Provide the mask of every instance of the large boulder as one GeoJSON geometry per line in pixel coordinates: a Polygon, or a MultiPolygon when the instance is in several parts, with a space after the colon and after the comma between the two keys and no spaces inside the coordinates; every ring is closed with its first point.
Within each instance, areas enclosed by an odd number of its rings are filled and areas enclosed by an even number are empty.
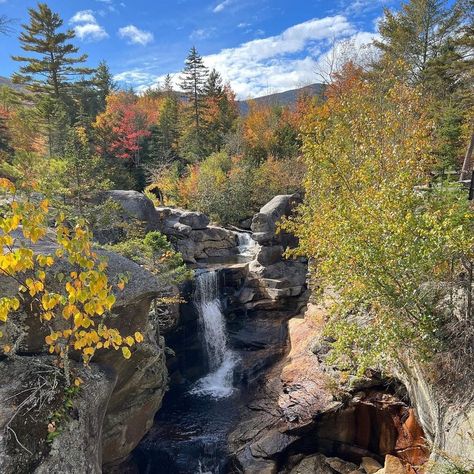
{"type": "Polygon", "coordinates": [[[302,200],[298,194],[292,195],[280,195],[276,196],[264,206],[260,210],[253,218],[251,228],[253,234],[253,238],[260,244],[280,243],[287,244],[286,240],[291,237],[284,233],[277,234],[277,224],[283,216],[288,216],[294,208],[302,200]]]}
{"type": "Polygon", "coordinates": [[[174,221],[190,227],[191,229],[196,230],[205,229],[209,224],[209,218],[204,214],[199,212],[183,210],[183,209],[162,206],[155,208],[162,226],[166,225],[168,221],[174,221]]]}
{"type": "MultiPolygon", "coordinates": [[[[106,371],[114,382],[101,388],[100,380],[83,387],[84,395],[91,390],[90,397],[83,402],[97,408],[93,423],[79,420],[75,434],[77,449],[88,454],[91,445],[100,455],[100,461],[106,464],[119,462],[128,456],[151,426],[155,413],[159,408],[167,386],[167,373],[163,340],[157,340],[156,331],[149,319],[150,303],[157,294],[159,286],[154,276],[130,260],[111,252],[99,251],[108,261],[107,275],[110,281],[117,281],[118,275],[128,273],[129,282],[123,291],[117,290],[114,310],[106,319],[107,326],[117,328],[123,336],[133,335],[137,330],[144,335],[145,341],[132,347],[133,356],[128,360],[122,358],[121,351],[103,350],[96,352],[93,361],[93,371],[106,371]],[[92,398],[102,395],[106,398],[92,398]]],[[[18,324],[22,325],[25,335],[18,352],[20,359],[28,360],[32,354],[48,354],[43,339],[50,331],[50,327],[40,323],[34,315],[26,312],[9,319],[4,331],[4,343],[16,333],[18,324]]],[[[47,272],[46,285],[53,290],[58,283],[54,276],[58,273],[66,273],[72,270],[67,261],[59,260],[47,272]]],[[[0,277],[1,294],[15,294],[18,284],[7,277],[0,277]]],[[[35,245],[35,251],[47,254],[55,253],[56,247],[49,238],[35,245]]],[[[0,382],[0,392],[16,382],[15,372],[6,370],[0,382]]],[[[49,472],[67,472],[71,474],[96,471],[91,467],[86,469],[79,463],[77,469],[71,469],[68,464],[49,472]]],[[[65,322],[59,318],[50,323],[52,329],[60,329],[65,322]]],[[[63,457],[49,462],[48,466],[61,464],[63,457]]],[[[0,367],[7,368],[8,361],[1,360],[0,367]]],[[[91,454],[91,464],[95,459],[91,454]]]]}
{"type": "Polygon", "coordinates": [[[111,190],[103,193],[103,200],[110,199],[118,203],[122,207],[121,217],[126,221],[134,219],[144,223],[148,230],[154,230],[157,228],[158,220],[158,215],[152,201],[143,194],[137,191],[131,190],[111,190]]]}
{"type": "Polygon", "coordinates": [[[74,406],[74,413],[70,420],[57,421],[57,429],[61,430],[60,435],[50,444],[45,441],[48,424],[52,414],[52,407],[58,410],[63,402],[61,397],[55,398],[54,382],[55,378],[60,379],[60,371],[53,363],[55,359],[51,356],[26,356],[11,360],[3,360],[0,364],[0,401],[0,472],[7,474],[22,474],[28,472],[36,474],[59,473],[83,473],[100,474],[102,470],[102,454],[100,441],[104,417],[110,397],[116,382],[116,375],[94,364],[88,370],[73,362],[72,366],[85,383],[84,387],[73,400],[74,406]],[[53,400],[47,400],[51,395],[53,400]]]}

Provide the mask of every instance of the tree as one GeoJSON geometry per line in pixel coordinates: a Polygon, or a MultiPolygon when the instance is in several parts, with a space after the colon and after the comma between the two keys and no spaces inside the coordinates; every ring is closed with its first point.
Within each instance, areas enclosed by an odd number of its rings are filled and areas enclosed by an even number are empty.
{"type": "Polygon", "coordinates": [[[61,210],[71,223],[80,220],[87,223],[89,228],[95,230],[97,223],[101,223],[103,211],[100,196],[103,191],[110,189],[110,183],[106,176],[107,170],[104,160],[92,153],[90,141],[85,128],[78,126],[68,130],[64,154],[60,157],[50,161],[50,165],[42,180],[41,191],[48,196],[56,209],[61,210]]]}
{"type": "MultiPolygon", "coordinates": [[[[384,83],[367,81],[353,68],[350,77],[342,77],[342,86],[335,87],[336,92],[309,117],[304,129],[304,156],[307,168],[305,183],[305,201],[297,215],[283,226],[296,234],[300,243],[297,255],[303,254],[312,259],[312,280],[315,288],[330,289],[335,296],[329,331],[337,340],[334,346],[342,367],[362,373],[365,368],[384,362],[401,351],[414,351],[418,358],[430,357],[445,344],[454,344],[447,333],[447,323],[455,318],[451,304],[449,317],[440,310],[440,303],[456,285],[465,285],[469,294],[472,282],[466,283],[458,275],[472,271],[473,247],[473,213],[462,190],[433,184],[430,189],[430,172],[434,167],[432,125],[428,118],[426,105],[419,90],[398,82],[386,72],[384,83]]],[[[461,318],[472,319],[472,305],[461,318]]]]}
{"type": "Polygon", "coordinates": [[[199,54],[193,45],[185,61],[185,67],[182,73],[180,86],[186,96],[188,103],[188,115],[187,132],[183,141],[186,145],[187,153],[190,160],[204,158],[203,148],[205,139],[203,135],[204,93],[204,88],[208,75],[208,71],[203,62],[202,58],[199,54]]]}
{"type": "Polygon", "coordinates": [[[235,95],[229,85],[224,85],[221,76],[214,68],[210,73],[203,89],[205,109],[204,119],[207,149],[207,154],[220,151],[224,145],[226,136],[231,132],[238,115],[237,105],[235,101],[235,95]]]}
{"type": "Polygon", "coordinates": [[[7,157],[13,153],[13,149],[11,145],[11,137],[7,123],[7,118],[5,114],[0,109],[0,161],[7,157]]]}
{"type": "Polygon", "coordinates": [[[382,38],[380,41],[375,41],[375,45],[379,48],[393,60],[402,60],[409,66],[410,79],[415,82],[421,82],[424,77],[425,70],[430,60],[436,58],[440,53],[447,40],[456,32],[460,25],[461,13],[458,8],[448,9],[446,5],[446,0],[411,0],[402,5],[401,12],[393,13],[386,8],[384,17],[379,26],[379,31],[382,38]]]}
{"type": "Polygon", "coordinates": [[[12,26],[11,28],[12,20],[5,15],[0,15],[0,34],[9,35],[12,31],[12,26]]]}
{"type": "Polygon", "coordinates": [[[91,69],[78,66],[86,61],[87,55],[76,56],[78,49],[69,41],[75,37],[74,30],[68,30],[64,32],[59,31],[63,24],[63,20],[44,3],[39,3],[37,9],[29,8],[30,23],[24,25],[19,38],[23,51],[36,53],[36,56],[12,56],[14,60],[26,64],[20,67],[19,72],[13,75],[14,82],[24,84],[33,92],[47,94],[57,100],[61,99],[66,92],[71,79],[83,75],[91,74],[91,69]]]}
{"type": "Polygon", "coordinates": [[[113,77],[107,64],[105,61],[101,61],[98,66],[92,79],[92,84],[95,92],[96,98],[96,114],[104,111],[106,107],[106,100],[109,95],[117,90],[117,85],[113,79],[113,77]]]}
{"type": "MultiPolygon", "coordinates": [[[[97,350],[110,348],[121,349],[124,357],[128,359],[131,355],[130,347],[144,340],[139,332],[125,337],[117,330],[106,325],[106,318],[115,302],[112,286],[123,289],[127,279],[120,275],[117,282],[110,282],[106,273],[107,262],[96,254],[92,246],[90,233],[84,226],[78,225],[72,228],[59,217],[54,235],[55,246],[48,245],[48,253],[42,253],[36,246],[48,233],[49,203],[45,199],[38,204],[29,199],[17,200],[17,189],[9,180],[2,178],[0,182],[0,189],[10,200],[0,218],[0,274],[17,283],[18,289],[13,295],[3,288],[0,297],[0,324],[17,322],[15,312],[20,309],[33,316],[49,331],[44,341],[50,353],[56,353],[60,358],[65,373],[66,387],[70,385],[69,350],[78,350],[85,364],[89,363],[97,350]],[[49,270],[58,259],[62,259],[70,265],[70,273],[53,273],[49,270]]],[[[14,337],[12,332],[8,331],[2,343],[4,354],[15,353],[22,339],[21,335],[14,337]]]]}

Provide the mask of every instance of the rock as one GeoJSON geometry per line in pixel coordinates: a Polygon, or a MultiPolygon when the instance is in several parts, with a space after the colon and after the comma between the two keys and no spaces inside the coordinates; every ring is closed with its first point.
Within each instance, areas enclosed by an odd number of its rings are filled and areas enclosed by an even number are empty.
{"type": "Polygon", "coordinates": [[[408,472],[407,471],[403,463],[400,459],[396,457],[391,455],[388,455],[385,457],[384,474],[405,474],[408,472]]]}
{"type": "Polygon", "coordinates": [[[283,243],[287,243],[282,241],[287,234],[276,235],[276,224],[282,217],[289,214],[296,204],[300,201],[300,197],[297,195],[280,195],[273,198],[273,199],[260,209],[259,213],[254,216],[252,221],[251,228],[253,232],[253,238],[260,244],[268,244],[271,242],[283,243]]]}
{"type": "Polygon", "coordinates": [[[166,225],[163,229],[163,233],[168,236],[173,236],[183,238],[189,237],[192,231],[191,227],[173,219],[174,220],[166,221],[166,225]]]}
{"type": "Polygon", "coordinates": [[[295,467],[290,471],[290,474],[335,474],[332,468],[326,463],[326,459],[323,455],[320,454],[312,456],[306,457],[295,467]]]}
{"type": "MultiPolygon", "coordinates": [[[[79,420],[79,426],[87,428],[87,432],[76,431],[75,436],[79,439],[87,439],[90,446],[100,447],[103,440],[103,463],[118,462],[127,457],[151,426],[154,416],[160,405],[167,387],[167,372],[163,347],[165,342],[156,340],[154,328],[150,326],[149,317],[150,303],[157,294],[158,285],[155,277],[131,261],[117,254],[100,250],[97,252],[108,259],[108,266],[106,271],[110,281],[116,281],[118,274],[129,273],[129,282],[123,291],[116,290],[116,301],[112,314],[106,317],[105,324],[109,327],[118,329],[123,336],[133,335],[137,330],[144,335],[145,341],[132,349],[133,355],[129,360],[122,358],[121,351],[101,350],[94,355],[94,361],[104,370],[111,373],[116,381],[105,406],[101,406],[101,413],[95,415],[96,420],[104,420],[103,427],[88,421],[79,420]]],[[[51,321],[48,327],[40,323],[34,315],[26,313],[22,315],[26,333],[19,350],[20,359],[33,353],[37,354],[48,353],[44,343],[44,338],[50,331],[62,328],[65,321],[59,318],[51,321]]],[[[59,282],[51,277],[59,272],[66,273],[72,270],[67,261],[60,260],[47,270],[46,283],[52,291],[59,282]]],[[[0,285],[3,294],[16,293],[17,284],[9,278],[0,277],[0,285]]],[[[44,254],[53,254],[57,247],[49,241],[45,240],[35,245],[35,250],[44,254]]],[[[0,387],[13,383],[9,377],[1,378],[0,387]]],[[[76,472],[66,469],[49,472],[76,472]]],[[[9,336],[8,329],[4,335],[6,343],[9,336]]],[[[100,393],[107,394],[106,388],[100,388],[100,393]]],[[[95,402],[90,400],[91,410],[95,402]]],[[[49,465],[56,465],[53,459],[49,465]]],[[[0,361],[1,368],[6,362],[0,361]]],[[[7,325],[14,323],[12,318],[7,325]]],[[[88,468],[80,472],[89,472],[88,468]]]]}
{"type": "MultiPolygon", "coordinates": [[[[450,394],[458,397],[459,402],[451,403],[430,384],[431,373],[423,369],[421,365],[413,360],[403,362],[397,371],[397,375],[404,383],[407,388],[410,398],[416,408],[416,417],[420,422],[422,429],[413,430],[410,419],[407,419],[407,428],[418,438],[420,431],[424,431],[424,436],[428,442],[432,444],[432,458],[436,461],[438,456],[436,453],[445,452],[454,458],[462,459],[469,465],[474,466],[474,439],[473,435],[474,417],[474,403],[472,398],[471,377],[465,379],[464,383],[457,388],[457,392],[450,394]]],[[[420,450],[410,451],[410,464],[419,465],[420,450]]]]}
{"type": "Polygon", "coordinates": [[[372,458],[368,457],[363,457],[362,459],[361,466],[365,471],[368,474],[374,474],[378,471],[384,467],[379,463],[379,462],[372,458]]]}
{"type": "MultiPolygon", "coordinates": [[[[114,374],[101,368],[94,364],[87,370],[80,364],[70,363],[85,383],[86,390],[81,390],[73,400],[74,406],[74,414],[71,420],[60,423],[61,433],[49,446],[44,440],[51,413],[51,404],[45,403],[43,409],[32,408],[27,405],[24,412],[20,411],[11,423],[12,433],[5,429],[18,408],[17,393],[25,393],[25,387],[34,385],[38,377],[37,373],[41,371],[43,376],[49,372],[54,373],[52,362],[56,359],[50,355],[40,357],[20,357],[14,360],[1,361],[0,366],[0,380],[5,383],[0,384],[0,398],[2,402],[0,413],[0,472],[6,473],[33,472],[37,474],[62,473],[79,474],[85,473],[98,474],[102,473],[102,463],[101,440],[102,424],[108,402],[116,381],[114,374]],[[14,440],[13,431],[20,442],[24,449],[14,440]],[[26,408],[32,411],[26,416],[26,408]],[[30,456],[26,449],[32,453],[30,456]]],[[[47,393],[44,387],[42,397],[47,393]]]]}
{"type": "Polygon", "coordinates": [[[274,246],[262,247],[258,253],[256,259],[260,264],[264,266],[268,266],[276,263],[281,260],[283,253],[283,247],[278,245],[279,246],[274,246]]]}
{"type": "Polygon", "coordinates": [[[185,225],[190,226],[193,230],[204,229],[209,225],[209,218],[203,214],[198,212],[184,211],[179,218],[179,222],[185,225]]]}
{"type": "Polygon", "coordinates": [[[343,460],[336,457],[329,457],[331,458],[326,458],[326,463],[335,471],[340,474],[349,474],[354,471],[358,469],[358,468],[355,464],[344,461],[343,460]]]}
{"type": "Polygon", "coordinates": [[[118,202],[122,207],[125,213],[121,216],[126,220],[132,218],[146,223],[148,229],[152,230],[157,228],[158,220],[158,216],[152,201],[143,194],[137,191],[129,190],[113,190],[104,192],[103,195],[104,200],[109,199],[118,202]]]}

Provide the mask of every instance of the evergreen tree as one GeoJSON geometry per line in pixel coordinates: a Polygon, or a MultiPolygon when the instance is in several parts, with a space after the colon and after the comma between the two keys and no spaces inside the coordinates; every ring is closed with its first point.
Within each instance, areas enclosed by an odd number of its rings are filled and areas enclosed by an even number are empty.
{"type": "Polygon", "coordinates": [[[13,150],[11,146],[11,139],[7,123],[6,117],[0,113],[0,161],[3,157],[7,157],[13,153],[13,150]]]}
{"type": "Polygon", "coordinates": [[[67,112],[63,102],[53,97],[43,96],[39,100],[36,109],[40,124],[44,130],[47,139],[48,155],[50,156],[60,156],[64,154],[69,126],[69,121],[67,112]]]}
{"type": "Polygon", "coordinates": [[[92,84],[94,88],[96,96],[97,108],[96,115],[99,113],[104,111],[106,107],[106,99],[109,94],[117,89],[117,86],[113,79],[113,77],[107,64],[105,61],[101,61],[95,72],[95,73],[92,79],[92,84]]]}
{"type": "Polygon", "coordinates": [[[224,85],[221,76],[214,68],[210,73],[203,89],[205,100],[205,120],[207,155],[221,150],[225,142],[226,137],[232,129],[238,115],[234,95],[232,91],[228,85],[224,85]]]}
{"type": "Polygon", "coordinates": [[[76,55],[79,49],[69,42],[76,36],[73,30],[68,30],[64,32],[59,31],[63,24],[63,20],[44,3],[39,3],[37,9],[29,8],[30,23],[23,25],[23,30],[19,38],[23,51],[37,53],[33,56],[13,56],[12,59],[21,63],[25,63],[13,77],[14,82],[24,84],[33,92],[45,93],[58,100],[64,95],[71,80],[78,76],[90,74],[92,70],[79,66],[86,61],[88,55],[76,55]]]}
{"type": "Polygon", "coordinates": [[[391,60],[403,60],[409,71],[409,79],[416,83],[423,82],[428,64],[440,54],[447,42],[458,30],[462,17],[462,9],[457,6],[452,8],[446,6],[446,0],[410,0],[404,4],[399,12],[394,13],[386,8],[384,17],[379,27],[379,31],[382,38],[380,41],[375,41],[375,45],[385,53],[391,60]]]}
{"type": "Polygon", "coordinates": [[[203,134],[204,94],[204,89],[208,75],[208,71],[203,62],[202,58],[193,45],[185,62],[185,67],[182,73],[180,85],[188,101],[189,109],[188,120],[185,126],[186,130],[183,138],[183,142],[187,158],[191,160],[200,159],[204,158],[204,148],[205,138],[203,134]]]}

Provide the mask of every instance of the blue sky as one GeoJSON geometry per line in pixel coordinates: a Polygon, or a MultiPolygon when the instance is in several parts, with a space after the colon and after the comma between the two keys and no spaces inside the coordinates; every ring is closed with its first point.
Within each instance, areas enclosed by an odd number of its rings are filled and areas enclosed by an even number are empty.
{"type": "MultiPolygon", "coordinates": [[[[333,49],[339,42],[351,39],[351,49],[369,42],[375,33],[377,19],[381,17],[384,6],[397,9],[401,0],[180,0],[174,1],[146,0],[49,0],[47,4],[65,20],[65,25],[76,30],[76,42],[82,51],[89,55],[89,63],[93,66],[103,59],[107,61],[117,80],[124,86],[132,86],[139,90],[160,82],[166,73],[174,74],[176,81],[189,48],[195,45],[209,67],[215,67],[230,83],[240,98],[248,98],[297,87],[318,81],[317,71],[325,67],[333,49]]],[[[27,8],[35,6],[37,1],[23,0],[0,0],[0,13],[16,19],[15,32],[9,37],[0,37],[0,75],[9,76],[19,66],[10,60],[10,55],[21,53],[17,39],[21,24],[28,20],[27,8]]]]}

